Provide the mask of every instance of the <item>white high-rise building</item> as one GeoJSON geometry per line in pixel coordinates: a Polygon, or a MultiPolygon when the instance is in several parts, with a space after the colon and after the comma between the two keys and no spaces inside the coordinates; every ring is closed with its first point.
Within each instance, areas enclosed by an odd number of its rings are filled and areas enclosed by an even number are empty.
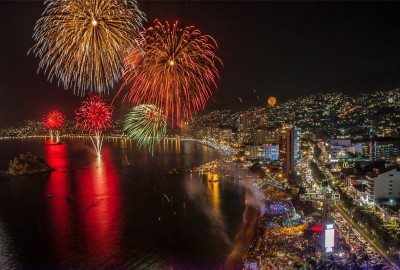
{"type": "Polygon", "coordinates": [[[381,170],[374,169],[372,173],[366,175],[367,181],[367,187],[368,199],[371,203],[379,199],[400,199],[400,168],[396,166],[391,166],[381,170]]]}

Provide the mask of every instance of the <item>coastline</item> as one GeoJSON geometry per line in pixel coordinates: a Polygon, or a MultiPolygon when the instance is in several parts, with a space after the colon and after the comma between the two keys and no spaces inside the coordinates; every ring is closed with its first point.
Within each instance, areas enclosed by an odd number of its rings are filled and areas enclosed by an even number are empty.
{"type": "MultiPolygon", "coordinates": [[[[259,209],[249,203],[246,203],[242,215],[242,222],[239,227],[239,229],[232,240],[232,249],[225,259],[224,269],[242,269],[243,261],[248,254],[247,250],[248,248],[254,240],[256,233],[256,226],[259,219],[260,213],[259,209]]],[[[199,168],[208,163],[216,163],[219,165],[216,170],[222,179],[224,176],[224,172],[220,170],[222,164],[231,165],[224,159],[232,157],[221,151],[221,148],[214,147],[209,144],[205,144],[198,140],[189,140],[196,143],[209,147],[217,153],[217,157],[197,167],[199,168]]],[[[241,186],[243,186],[246,190],[246,202],[252,201],[248,196],[254,196],[252,189],[250,188],[235,176],[234,181],[239,181],[241,186]]],[[[19,137],[7,138],[12,140],[37,139],[42,139],[51,138],[48,136],[33,136],[29,138],[23,138],[19,137]]],[[[71,137],[73,138],[78,137],[88,139],[88,136],[60,136],[66,138],[71,137]]],[[[179,140],[188,141],[188,139],[176,138],[168,140],[179,140]]],[[[110,137],[106,136],[105,139],[117,139],[116,137],[110,137]]],[[[119,139],[127,139],[123,137],[118,137],[119,139]]],[[[236,175],[233,171],[231,175],[236,175]]],[[[188,172],[183,172],[181,173],[185,174],[188,172]]],[[[227,180],[231,182],[231,179],[227,180]]]]}
{"type": "Polygon", "coordinates": [[[243,269],[244,262],[249,255],[249,248],[255,243],[258,230],[258,225],[261,218],[262,209],[263,205],[259,205],[263,202],[264,193],[250,182],[249,182],[241,177],[249,175],[248,169],[238,169],[231,165],[233,164],[225,160],[231,157],[222,155],[222,156],[208,163],[201,165],[193,170],[199,169],[200,173],[217,173],[221,179],[225,178],[226,181],[238,181],[242,187],[246,190],[245,207],[242,216],[242,222],[238,230],[233,239],[233,243],[231,251],[226,258],[223,269],[230,270],[243,269]],[[262,198],[260,202],[260,194],[262,198]]]}
{"type": "MultiPolygon", "coordinates": [[[[281,201],[283,195],[277,190],[278,186],[266,178],[260,177],[253,174],[246,168],[240,165],[226,160],[230,157],[224,157],[213,161],[215,163],[203,166],[203,170],[219,174],[221,178],[225,178],[225,181],[238,181],[242,187],[246,189],[245,206],[242,216],[242,222],[236,235],[234,236],[232,249],[225,261],[223,269],[230,270],[243,269],[249,260],[257,263],[260,259],[257,253],[261,245],[266,244],[264,237],[266,237],[265,232],[262,232],[259,225],[262,223],[264,214],[268,210],[266,200],[271,201],[281,201]]],[[[293,242],[298,235],[298,230],[304,231],[304,226],[300,224],[297,225],[281,225],[283,231],[278,233],[288,234],[289,241],[293,242]]],[[[280,258],[272,259],[273,264],[281,265],[280,258]]],[[[294,246],[285,247],[290,250],[300,248],[296,245],[294,246]]],[[[293,208],[292,199],[288,204],[293,208]]],[[[279,232],[274,230],[269,233],[275,234],[279,232]]],[[[289,264],[287,269],[294,269],[289,264]]],[[[295,262],[299,259],[294,257],[292,258],[295,262]]],[[[273,216],[281,214],[269,214],[273,216]]],[[[273,238],[269,239],[274,242],[273,238]]]]}
{"type": "Polygon", "coordinates": [[[244,212],[243,213],[243,221],[238,232],[234,238],[234,248],[228,256],[226,260],[224,265],[224,269],[228,270],[235,269],[242,269],[243,265],[243,261],[247,258],[248,254],[248,250],[247,250],[255,239],[257,225],[260,219],[260,213],[259,209],[253,207],[247,204],[244,212]]]}
{"type": "MultiPolygon", "coordinates": [[[[118,192],[117,196],[113,194],[119,190],[117,184],[121,183],[118,179],[112,177],[120,177],[118,176],[114,176],[117,171],[116,167],[109,167],[112,162],[106,165],[108,169],[103,171],[108,171],[112,174],[103,174],[97,166],[101,165],[90,154],[87,148],[76,147],[68,148],[71,144],[67,143],[59,147],[53,147],[43,146],[42,142],[45,142],[40,138],[30,140],[28,147],[31,144],[35,147],[29,147],[31,149],[36,148],[48,154],[44,156],[50,159],[50,164],[54,163],[60,168],[57,173],[52,175],[52,177],[48,182],[47,180],[41,181],[44,185],[37,185],[38,189],[44,188],[44,192],[37,193],[39,199],[35,199],[35,201],[43,202],[43,203],[52,207],[45,207],[40,210],[44,212],[49,211],[50,214],[55,213],[54,210],[58,213],[67,220],[71,216],[64,216],[62,210],[66,209],[81,218],[83,218],[93,213],[97,213],[99,211],[104,211],[104,209],[114,209],[119,212],[118,208],[121,204],[121,201],[118,205],[113,204],[115,199],[116,200],[120,201],[118,192]],[[68,169],[70,165],[63,162],[58,162],[58,160],[66,161],[68,157],[82,157],[85,155],[70,155],[65,152],[69,149],[73,149],[73,153],[79,153],[83,150],[88,153],[89,160],[93,162],[93,166],[84,170],[81,170],[77,173],[68,169]],[[101,183],[102,192],[114,192],[105,199],[97,200],[97,195],[88,199],[80,194],[71,192],[70,187],[74,185],[73,181],[69,181],[69,175],[75,175],[82,176],[83,181],[79,181],[79,188],[92,192],[92,190],[98,192],[94,189],[100,187],[96,184],[101,183]],[[95,182],[88,179],[91,177],[97,177],[100,181],[95,182]],[[53,196],[48,197],[48,193],[53,196]],[[68,198],[72,198],[72,200],[68,200],[68,198]],[[85,207],[90,206],[90,209],[85,207]],[[46,149],[51,151],[45,151],[46,149]],[[60,186],[66,188],[60,188],[60,186]]],[[[241,189],[239,185],[234,185],[240,189],[240,194],[241,198],[238,202],[238,205],[241,201],[241,205],[234,215],[235,224],[227,223],[231,241],[226,247],[225,245],[222,254],[220,249],[216,250],[215,247],[219,246],[218,240],[220,241],[218,237],[212,237],[215,239],[209,243],[214,243],[213,245],[209,245],[204,252],[202,250],[202,257],[206,254],[211,253],[210,258],[214,259],[217,253],[218,257],[218,262],[222,269],[225,260],[233,246],[234,239],[233,238],[239,228],[240,228],[242,220],[242,214],[244,210],[244,206],[243,204],[245,191],[241,189]],[[213,249],[215,252],[211,255],[213,249]]],[[[185,211],[185,202],[183,201],[178,202],[178,196],[175,197],[172,204],[172,197],[167,193],[167,194],[171,202],[169,205],[165,199],[164,202],[164,210],[161,209],[160,213],[153,214],[157,217],[160,216],[162,220],[152,219],[156,227],[166,226],[170,221],[167,217],[172,220],[176,220],[175,214],[172,210],[176,207],[177,216],[183,217],[182,216],[182,209],[185,211]]],[[[201,159],[196,159],[195,165],[201,164],[207,161],[212,161],[221,158],[218,152],[210,149],[207,151],[206,147],[199,146],[199,149],[202,149],[201,153],[208,153],[201,159]]],[[[118,212],[110,212],[110,215],[105,216],[107,224],[117,224],[118,226],[120,220],[118,216],[117,217],[118,212]]],[[[122,158],[117,160],[123,160],[123,156],[117,151],[108,152],[106,151],[103,156],[104,163],[111,160],[111,153],[115,152],[117,156],[122,158]]],[[[157,186],[157,191],[153,191],[153,185],[148,185],[149,188],[143,189],[150,192],[142,192],[142,194],[157,194],[158,198],[162,186],[157,186]]],[[[52,228],[53,223],[46,223],[40,215],[40,228],[44,230],[44,228],[52,228]]],[[[21,139],[16,137],[15,140],[6,141],[3,145],[10,145],[10,148],[14,148],[15,145],[22,145],[15,142],[21,139]]],[[[221,210],[221,206],[215,203],[215,201],[211,200],[209,205],[210,209],[219,207],[221,210]]],[[[32,222],[36,227],[37,219],[36,215],[34,219],[29,219],[27,223],[32,222]]],[[[35,185],[33,182],[28,185],[24,185],[24,189],[35,185]]],[[[183,214],[188,217],[193,216],[187,211],[189,208],[183,214]]],[[[188,153],[193,154],[191,146],[187,148],[188,153]]],[[[182,160],[182,155],[177,154],[177,161],[182,160]]],[[[196,243],[202,243],[202,234],[198,239],[196,243]]],[[[208,194],[218,194],[217,191],[213,190],[208,194]]],[[[233,186],[231,181],[227,181],[226,184],[233,186]]],[[[232,189],[232,194],[236,194],[236,189],[232,189]]],[[[66,237],[60,241],[69,241],[66,237]]],[[[37,256],[45,262],[44,254],[42,259],[40,256],[37,256]]],[[[189,196],[183,196],[184,199],[188,200],[189,196]]],[[[175,147],[175,142],[171,142],[169,143],[175,147]]],[[[214,186],[220,185],[220,183],[213,183],[214,186]]],[[[86,159],[82,158],[82,162],[85,163],[86,159]]],[[[200,184],[202,183],[199,181],[192,181],[200,184]]],[[[105,245],[108,245],[109,241],[105,241],[105,245]]],[[[92,227],[95,232],[97,227],[92,227]]],[[[16,179],[17,181],[22,183],[20,179],[16,179]]],[[[207,191],[207,185],[205,185],[205,191],[207,191]]],[[[120,167],[126,168],[127,166],[124,165],[120,167]]],[[[191,141],[186,143],[192,145],[191,141]]],[[[175,186],[176,182],[171,182],[175,186]]],[[[204,247],[204,245],[199,245],[199,247],[204,247]]],[[[122,148],[119,143],[117,145],[122,148]]],[[[204,193],[200,193],[201,197],[204,193]]],[[[147,197],[151,195],[143,195],[147,197]]],[[[125,203],[129,203],[128,199],[125,203]]],[[[220,220],[224,220],[223,216],[220,220]]],[[[191,232],[188,228],[187,232],[191,232]]],[[[195,145],[198,142],[193,142],[195,145]]],[[[223,195],[223,190],[220,191],[223,195]]],[[[157,200],[159,205],[160,200],[157,200]]],[[[25,144],[21,146],[24,148],[25,144]]],[[[143,183],[146,179],[144,177],[143,183]]],[[[162,261],[163,257],[159,260],[162,261]]],[[[32,150],[32,152],[38,152],[32,150]]],[[[134,181],[130,181],[131,184],[134,181]]],[[[208,263],[206,260],[204,263],[208,263]]],[[[134,187],[133,183],[131,186],[134,187]]]]}

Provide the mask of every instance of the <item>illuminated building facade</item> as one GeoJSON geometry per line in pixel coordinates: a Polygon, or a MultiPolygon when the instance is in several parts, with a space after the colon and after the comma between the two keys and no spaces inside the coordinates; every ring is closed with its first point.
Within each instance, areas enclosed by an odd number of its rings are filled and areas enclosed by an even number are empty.
{"type": "Polygon", "coordinates": [[[254,139],[255,141],[254,135],[255,135],[253,131],[254,130],[255,122],[255,118],[253,113],[247,112],[245,112],[240,115],[239,126],[239,142],[241,145],[246,144],[254,144],[254,139]]]}
{"type": "Polygon", "coordinates": [[[389,161],[393,161],[395,156],[399,155],[400,153],[400,139],[396,138],[386,137],[378,137],[371,139],[370,146],[370,160],[373,161],[382,160],[389,161]]]}
{"type": "Polygon", "coordinates": [[[294,160],[296,161],[300,159],[301,158],[301,154],[300,149],[301,151],[301,146],[300,133],[301,129],[297,127],[294,127],[294,160]]]}
{"type": "Polygon", "coordinates": [[[266,128],[264,132],[265,132],[264,134],[265,136],[264,143],[268,145],[275,145],[279,144],[279,130],[278,130],[275,128],[266,128]]]}
{"type": "Polygon", "coordinates": [[[279,132],[279,160],[281,164],[283,171],[284,172],[286,176],[294,172],[294,164],[295,166],[294,158],[294,154],[295,152],[294,147],[295,131],[295,127],[290,125],[291,126],[284,126],[279,132]]]}
{"type": "Polygon", "coordinates": [[[280,160],[279,159],[279,146],[277,145],[265,145],[264,148],[265,156],[265,160],[276,161],[280,160]]]}
{"type": "Polygon", "coordinates": [[[392,166],[382,170],[374,169],[372,173],[366,175],[367,181],[367,185],[368,201],[372,203],[379,199],[400,199],[400,168],[396,166],[392,166]]]}

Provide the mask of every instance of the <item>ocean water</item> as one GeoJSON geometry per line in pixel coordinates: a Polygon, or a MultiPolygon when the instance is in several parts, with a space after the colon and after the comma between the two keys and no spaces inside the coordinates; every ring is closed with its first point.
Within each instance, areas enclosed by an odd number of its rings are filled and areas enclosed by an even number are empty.
{"type": "Polygon", "coordinates": [[[24,176],[0,178],[0,269],[222,269],[227,257],[234,247],[234,238],[241,225],[245,202],[246,190],[238,183],[228,180],[208,181],[218,179],[217,175],[202,176],[197,173],[189,174],[165,174],[172,169],[186,170],[218,158],[218,154],[211,149],[193,142],[172,140],[162,142],[153,155],[137,148],[132,141],[116,139],[105,140],[101,159],[97,158],[92,151],[89,139],[62,139],[63,144],[59,145],[48,139],[22,139],[0,140],[0,170],[6,170],[10,158],[28,152],[44,157],[48,164],[57,170],[51,173],[24,176]]]}

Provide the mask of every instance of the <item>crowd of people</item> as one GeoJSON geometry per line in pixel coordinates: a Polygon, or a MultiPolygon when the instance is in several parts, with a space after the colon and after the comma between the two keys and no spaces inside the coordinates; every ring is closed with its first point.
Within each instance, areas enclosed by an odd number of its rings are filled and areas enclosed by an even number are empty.
{"type": "Polygon", "coordinates": [[[256,241],[250,248],[248,257],[244,263],[244,269],[298,269],[298,266],[303,264],[304,262],[301,256],[304,253],[306,244],[302,233],[307,229],[308,225],[304,221],[302,215],[297,213],[290,200],[284,199],[279,200],[275,194],[282,192],[278,185],[269,185],[263,186],[262,190],[265,195],[265,212],[259,221],[258,231],[256,241]]]}
{"type": "Polygon", "coordinates": [[[266,205],[266,214],[272,216],[283,215],[287,213],[291,210],[291,206],[287,203],[281,202],[274,202],[266,205]]]}

